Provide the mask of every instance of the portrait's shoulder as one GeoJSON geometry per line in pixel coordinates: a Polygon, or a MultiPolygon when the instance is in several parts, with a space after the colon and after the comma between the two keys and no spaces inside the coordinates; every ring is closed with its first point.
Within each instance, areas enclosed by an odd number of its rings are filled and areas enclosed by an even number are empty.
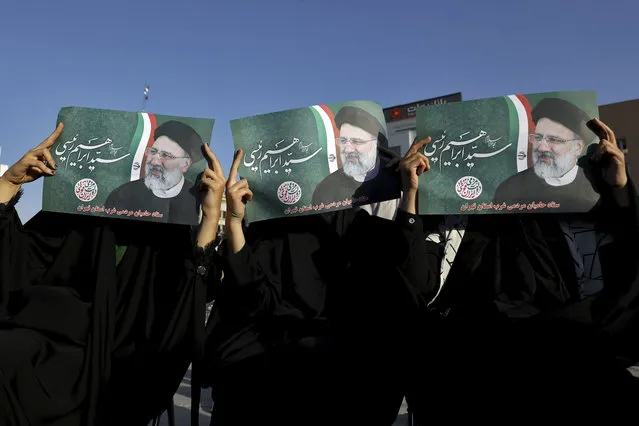
{"type": "Polygon", "coordinates": [[[122,192],[133,191],[137,190],[141,187],[145,187],[143,179],[139,179],[133,181],[127,182],[114,189],[112,192],[122,192]]]}
{"type": "Polygon", "coordinates": [[[531,174],[536,177],[534,173],[534,168],[529,168],[519,172],[511,176],[501,183],[499,186],[509,186],[513,184],[518,184],[531,178],[531,174]]]}
{"type": "Polygon", "coordinates": [[[321,187],[330,186],[337,184],[343,180],[346,176],[342,168],[341,168],[328,175],[317,185],[316,189],[321,187]]]}
{"type": "Polygon", "coordinates": [[[183,187],[181,191],[181,195],[190,197],[195,198],[199,198],[199,189],[197,185],[191,181],[187,179],[185,179],[183,187]]]}
{"type": "Polygon", "coordinates": [[[144,181],[141,179],[133,181],[127,182],[112,190],[108,197],[108,201],[112,201],[115,199],[129,198],[134,194],[139,192],[144,186],[144,181]]]}
{"type": "Polygon", "coordinates": [[[321,202],[326,202],[325,198],[330,196],[335,193],[335,188],[341,185],[343,185],[343,181],[346,176],[341,168],[328,175],[317,184],[313,191],[311,199],[314,204],[318,204],[321,202]]]}
{"type": "Polygon", "coordinates": [[[510,201],[521,197],[522,189],[530,186],[531,174],[535,179],[534,168],[529,168],[511,176],[497,186],[493,198],[495,202],[510,201]]]}
{"type": "Polygon", "coordinates": [[[372,180],[378,179],[382,180],[380,179],[391,181],[396,181],[401,183],[401,176],[399,172],[397,171],[395,167],[382,167],[379,172],[378,175],[372,180]]]}

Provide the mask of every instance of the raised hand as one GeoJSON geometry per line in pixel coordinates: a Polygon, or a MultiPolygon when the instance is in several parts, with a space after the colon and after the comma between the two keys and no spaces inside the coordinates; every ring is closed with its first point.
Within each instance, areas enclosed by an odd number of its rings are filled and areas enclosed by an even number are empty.
{"type": "Polygon", "coordinates": [[[64,126],[61,122],[52,134],[37,146],[29,151],[17,162],[8,169],[0,179],[17,186],[32,182],[44,175],[54,175],[56,167],[55,162],[50,152],[50,149],[61,134],[64,126]]]}
{"type": "Polygon", "coordinates": [[[221,211],[221,203],[226,184],[226,179],[219,161],[212,151],[208,144],[204,144],[204,151],[208,166],[204,171],[199,188],[203,191],[202,208],[202,214],[206,217],[219,219],[221,211]]]}
{"type": "Polygon", "coordinates": [[[430,137],[427,138],[420,141],[415,140],[404,157],[400,162],[399,167],[402,180],[402,187],[404,192],[416,192],[418,188],[418,176],[424,172],[430,170],[430,165],[427,157],[419,151],[420,149],[431,141],[430,137]]]}
{"type": "Polygon", "coordinates": [[[227,208],[227,226],[235,224],[241,224],[244,217],[246,202],[252,200],[253,194],[246,179],[241,179],[240,181],[236,181],[238,174],[239,165],[244,151],[240,148],[236,153],[231,169],[226,186],[227,208]]]}
{"type": "Polygon", "coordinates": [[[418,176],[425,171],[430,170],[430,165],[426,156],[419,152],[422,147],[432,140],[428,137],[420,141],[415,140],[404,157],[400,162],[399,167],[402,183],[402,187],[403,193],[399,208],[411,214],[417,214],[417,195],[419,183],[418,176]]]}
{"type": "Polygon", "coordinates": [[[602,176],[604,181],[609,185],[615,187],[625,187],[628,180],[624,153],[619,149],[614,132],[608,126],[598,119],[594,119],[588,122],[588,127],[596,133],[600,139],[597,149],[594,155],[594,160],[602,165],[602,176]]]}
{"type": "Polygon", "coordinates": [[[55,174],[55,162],[50,152],[50,149],[62,132],[63,125],[61,122],[52,134],[37,146],[29,151],[17,162],[10,167],[0,178],[0,203],[5,203],[12,199],[18,192],[23,184],[32,182],[44,175],[51,176],[55,174]]]}

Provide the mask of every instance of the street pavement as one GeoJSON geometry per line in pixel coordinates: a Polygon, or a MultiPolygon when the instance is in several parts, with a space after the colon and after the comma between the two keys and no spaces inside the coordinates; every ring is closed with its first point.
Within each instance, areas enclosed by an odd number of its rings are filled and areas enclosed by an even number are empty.
{"type": "MultiPolygon", "coordinates": [[[[191,398],[191,369],[189,368],[177,392],[174,396],[175,416],[176,426],[190,426],[191,398]]],[[[199,426],[209,426],[210,420],[210,413],[213,403],[210,397],[210,389],[203,389],[202,394],[199,412],[199,426]]],[[[404,400],[396,421],[393,426],[408,426],[407,406],[404,400]]],[[[160,418],[160,426],[168,426],[168,419],[166,413],[160,418]]]]}
{"type": "MultiPolygon", "coordinates": [[[[191,369],[189,368],[174,398],[176,426],[190,426],[191,396],[191,369]]],[[[210,396],[210,390],[203,388],[199,413],[199,426],[209,426],[210,420],[210,413],[212,409],[213,402],[210,396]]],[[[405,400],[403,402],[396,421],[392,426],[408,426],[407,406],[405,400]]],[[[628,369],[634,376],[639,378],[639,365],[634,367],[628,369]]],[[[160,426],[168,426],[168,419],[165,412],[160,421],[160,426]]]]}

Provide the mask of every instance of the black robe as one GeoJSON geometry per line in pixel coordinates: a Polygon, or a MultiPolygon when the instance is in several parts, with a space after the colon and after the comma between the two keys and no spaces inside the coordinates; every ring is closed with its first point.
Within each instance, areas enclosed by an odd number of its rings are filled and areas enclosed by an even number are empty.
{"type": "Polygon", "coordinates": [[[634,186],[630,183],[624,190],[601,187],[602,199],[588,215],[594,222],[597,230],[611,234],[615,242],[599,247],[604,281],[604,289],[594,296],[583,298],[579,295],[573,260],[556,215],[530,214],[470,216],[464,237],[445,285],[427,317],[431,327],[433,315],[439,319],[437,328],[424,327],[419,337],[423,363],[439,366],[431,372],[415,376],[409,402],[421,419],[444,418],[450,421],[493,420],[502,416],[535,415],[547,420],[549,415],[571,416],[572,421],[588,421],[594,413],[606,414],[608,420],[630,414],[639,396],[639,383],[625,368],[639,360],[639,249],[636,243],[639,238],[638,198],[634,186]]]}
{"type": "Polygon", "coordinates": [[[44,425],[55,426],[112,425],[118,424],[145,425],[170,403],[194,355],[196,344],[194,335],[199,326],[203,331],[207,276],[219,279],[220,270],[211,261],[214,257],[211,252],[195,251],[189,227],[104,219],[40,212],[23,227],[11,203],[0,205],[0,241],[2,265],[0,273],[0,424],[8,426],[44,425]],[[196,274],[196,264],[210,267],[205,275],[196,274]]]}
{"type": "Polygon", "coordinates": [[[207,345],[207,359],[211,381],[217,400],[213,417],[224,424],[248,424],[253,421],[269,419],[278,424],[336,424],[350,415],[363,424],[392,424],[404,393],[404,359],[409,356],[407,334],[419,311],[433,296],[438,284],[438,247],[421,239],[423,231],[419,217],[399,211],[394,222],[369,215],[357,208],[326,214],[261,222],[248,226],[246,246],[235,255],[227,255],[228,273],[216,298],[215,316],[207,345]]]}
{"type": "Polygon", "coordinates": [[[125,184],[112,191],[105,202],[105,208],[110,209],[147,212],[151,214],[157,212],[163,216],[145,216],[147,221],[176,224],[195,225],[199,224],[199,207],[197,193],[192,182],[186,180],[179,194],[171,198],[161,198],[156,196],[146,186],[142,178],[125,184]]]}
{"type": "Polygon", "coordinates": [[[313,205],[328,204],[335,202],[347,200],[354,200],[353,205],[357,206],[374,203],[387,200],[396,199],[401,196],[401,183],[396,172],[391,167],[385,167],[386,162],[381,162],[378,173],[373,179],[363,182],[359,182],[347,175],[342,168],[331,174],[318,184],[314,191],[312,198],[313,205]]]}
{"type": "Polygon", "coordinates": [[[610,188],[602,190],[602,198],[590,212],[582,215],[530,215],[526,214],[470,216],[465,234],[446,285],[433,305],[441,312],[445,311],[447,316],[469,317],[473,316],[523,318],[540,314],[569,317],[584,323],[594,323],[606,328],[617,329],[616,322],[634,312],[616,312],[620,305],[627,308],[639,293],[638,263],[639,253],[636,242],[639,238],[639,203],[634,185],[631,181],[624,190],[610,188]],[[573,261],[566,241],[559,224],[559,219],[569,220],[574,217],[590,220],[598,231],[612,235],[614,242],[598,248],[603,270],[604,290],[594,296],[580,300],[573,261]]]}
{"type": "Polygon", "coordinates": [[[545,213],[570,212],[588,212],[596,205],[600,195],[594,190],[583,169],[579,167],[575,180],[571,183],[563,186],[552,186],[536,175],[532,167],[514,175],[502,183],[495,192],[494,203],[499,204],[505,203],[508,205],[518,203],[530,204],[542,202],[546,204],[553,202],[560,204],[558,208],[541,210],[545,213]]]}

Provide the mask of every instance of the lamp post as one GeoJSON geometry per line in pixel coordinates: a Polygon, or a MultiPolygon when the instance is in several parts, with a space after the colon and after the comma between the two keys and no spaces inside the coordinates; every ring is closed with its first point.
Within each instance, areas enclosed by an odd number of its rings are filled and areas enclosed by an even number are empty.
{"type": "Polygon", "coordinates": [[[145,88],[143,93],[144,97],[142,108],[142,112],[145,112],[146,105],[149,98],[150,87],[149,85],[145,85],[145,88]]]}

